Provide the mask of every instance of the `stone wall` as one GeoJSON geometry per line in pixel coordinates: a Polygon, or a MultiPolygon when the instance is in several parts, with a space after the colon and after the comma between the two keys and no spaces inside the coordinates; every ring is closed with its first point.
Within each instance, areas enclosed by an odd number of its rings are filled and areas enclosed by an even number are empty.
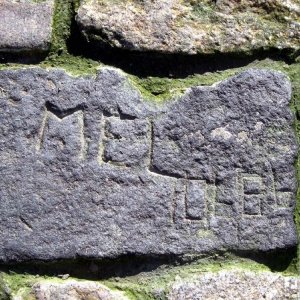
{"type": "Polygon", "coordinates": [[[171,0],[155,1],[119,0],[0,0],[0,272],[0,299],[265,299],[300,299],[299,214],[299,161],[298,157],[300,90],[300,2],[296,0],[283,1],[171,0]]]}

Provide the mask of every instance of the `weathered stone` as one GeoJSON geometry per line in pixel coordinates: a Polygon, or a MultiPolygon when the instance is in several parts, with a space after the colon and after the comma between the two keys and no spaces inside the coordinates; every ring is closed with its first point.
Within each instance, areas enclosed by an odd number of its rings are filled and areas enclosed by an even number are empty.
{"type": "Polygon", "coordinates": [[[190,0],[181,1],[177,0],[128,0],[124,1],[92,0],[84,0],[78,11],[77,21],[88,40],[94,40],[102,44],[114,47],[140,51],[156,51],[160,52],[193,54],[200,53],[211,53],[250,52],[261,49],[283,49],[295,51],[300,50],[300,5],[299,0],[268,0],[264,1],[243,0],[239,1],[225,0],[206,0],[202,1],[190,0]]]}
{"type": "Polygon", "coordinates": [[[32,294],[36,300],[56,300],[58,299],[69,300],[124,300],[128,299],[123,292],[113,291],[101,284],[93,282],[83,281],[77,281],[71,280],[64,283],[50,282],[43,282],[35,284],[32,289],[32,294]]]}
{"type": "Polygon", "coordinates": [[[217,273],[205,273],[201,275],[197,275],[187,279],[177,279],[171,288],[168,297],[169,300],[182,300],[186,299],[193,300],[203,299],[207,300],[230,299],[244,300],[249,299],[263,300],[300,299],[300,277],[291,277],[269,272],[237,271],[224,270],[217,273]]]}
{"type": "Polygon", "coordinates": [[[0,72],[0,261],[86,257],[113,257],[124,254],[167,254],[200,253],[217,250],[269,250],[295,246],[297,241],[293,215],[296,186],[294,164],[297,148],[293,127],[293,115],[289,108],[291,89],[289,80],[281,73],[265,70],[249,70],[211,87],[192,87],[179,99],[159,107],[142,99],[140,93],[132,87],[124,76],[112,69],[102,69],[95,79],[91,77],[74,78],[59,70],[48,71],[36,68],[24,70],[8,70],[0,72]]]}
{"type": "Polygon", "coordinates": [[[0,52],[41,51],[45,51],[49,49],[52,29],[52,22],[54,7],[54,0],[48,0],[36,2],[32,1],[16,0],[18,1],[4,0],[0,0],[0,52]]]}

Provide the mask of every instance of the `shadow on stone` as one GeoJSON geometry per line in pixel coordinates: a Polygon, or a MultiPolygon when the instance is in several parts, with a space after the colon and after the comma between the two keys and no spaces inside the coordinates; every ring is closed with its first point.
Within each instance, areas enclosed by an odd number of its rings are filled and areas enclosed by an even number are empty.
{"type": "Polygon", "coordinates": [[[224,264],[234,258],[236,261],[249,260],[269,267],[272,272],[281,272],[288,269],[292,272],[293,262],[296,257],[296,248],[290,248],[282,250],[269,252],[252,252],[220,253],[216,253],[208,255],[176,256],[165,255],[161,256],[148,256],[126,255],[111,259],[94,260],[92,259],[79,258],[72,260],[60,260],[48,262],[38,261],[30,261],[23,263],[0,265],[0,271],[13,273],[62,277],[65,273],[73,277],[84,279],[97,280],[103,280],[116,277],[122,278],[135,275],[146,272],[152,272],[159,269],[161,270],[178,266],[182,266],[190,264],[199,265],[203,264],[207,265],[215,263],[224,264]]]}
{"type": "Polygon", "coordinates": [[[234,255],[241,258],[245,258],[250,259],[260,264],[266,265],[271,271],[276,272],[282,272],[287,270],[292,271],[297,271],[292,269],[296,268],[297,252],[297,247],[291,247],[291,248],[279,250],[277,251],[261,252],[241,251],[233,252],[234,255]]]}
{"type": "Polygon", "coordinates": [[[72,260],[60,260],[48,262],[38,261],[30,261],[23,263],[0,265],[0,270],[5,272],[24,273],[34,275],[58,276],[64,274],[69,274],[70,276],[85,279],[106,279],[114,277],[124,277],[136,275],[142,272],[151,272],[164,265],[174,266],[183,264],[188,260],[184,258],[176,256],[147,256],[125,255],[117,258],[111,259],[96,260],[80,258],[72,260]]]}
{"type": "Polygon", "coordinates": [[[25,64],[37,64],[41,62],[47,58],[48,53],[42,52],[35,52],[29,51],[25,52],[23,51],[21,52],[0,52],[0,64],[12,63],[25,64]]]}

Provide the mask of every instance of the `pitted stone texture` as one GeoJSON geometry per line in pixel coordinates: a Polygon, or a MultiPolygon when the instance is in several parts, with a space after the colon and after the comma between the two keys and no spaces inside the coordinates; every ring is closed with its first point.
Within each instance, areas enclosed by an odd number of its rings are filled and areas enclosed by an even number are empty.
{"type": "Polygon", "coordinates": [[[49,49],[52,29],[52,21],[54,9],[54,0],[48,0],[36,2],[32,1],[22,1],[0,0],[0,52],[45,51],[49,49]]]}
{"type": "Polygon", "coordinates": [[[9,70],[0,72],[0,243],[0,261],[86,257],[101,258],[129,254],[169,254],[200,253],[218,250],[269,250],[294,246],[297,242],[293,215],[296,186],[294,165],[297,149],[293,127],[293,115],[289,108],[291,89],[289,80],[281,73],[264,70],[249,70],[211,87],[192,87],[179,99],[160,107],[142,99],[140,93],[131,86],[125,77],[113,69],[102,69],[95,79],[91,77],[73,78],[58,70],[27,69],[23,70],[9,70]]]}
{"type": "Polygon", "coordinates": [[[128,300],[128,299],[123,292],[113,291],[101,284],[93,282],[90,282],[70,280],[64,283],[50,282],[43,282],[35,284],[32,289],[31,295],[34,295],[34,299],[39,300],[80,300],[84,299],[89,300],[128,300]]]}
{"type": "Polygon", "coordinates": [[[84,0],[78,11],[77,21],[88,41],[95,41],[102,45],[108,45],[113,47],[139,51],[153,51],[169,53],[177,53],[194,54],[203,53],[207,54],[241,52],[251,53],[256,50],[276,48],[280,50],[285,49],[294,52],[300,50],[300,0],[268,0],[264,1],[252,0],[233,1],[229,0],[204,0],[200,1],[190,0],[181,1],[177,0],[154,0],[132,1],[84,0]]]}
{"type": "Polygon", "coordinates": [[[269,272],[261,272],[229,270],[227,272],[226,270],[215,273],[205,273],[202,275],[197,275],[184,280],[178,279],[176,281],[171,288],[168,296],[168,300],[196,300],[200,299],[211,300],[232,299],[243,300],[249,299],[264,300],[292,300],[300,298],[300,281],[299,277],[291,277],[269,272]]]}

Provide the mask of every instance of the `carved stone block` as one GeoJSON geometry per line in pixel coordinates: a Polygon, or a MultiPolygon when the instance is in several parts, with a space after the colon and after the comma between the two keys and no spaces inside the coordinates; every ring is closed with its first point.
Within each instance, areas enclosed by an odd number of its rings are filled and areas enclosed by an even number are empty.
{"type": "Polygon", "coordinates": [[[297,148],[293,126],[293,115],[289,108],[291,87],[288,79],[281,73],[264,70],[248,70],[211,87],[192,87],[179,99],[159,106],[143,99],[138,91],[131,86],[125,77],[113,69],[103,68],[95,78],[83,77],[74,78],[59,70],[48,71],[37,69],[0,71],[0,261],[68,259],[79,257],[101,258],[129,254],[146,255],[200,253],[222,250],[269,250],[296,246],[297,241],[293,213],[295,203],[296,181],[294,166],[297,148]]]}

